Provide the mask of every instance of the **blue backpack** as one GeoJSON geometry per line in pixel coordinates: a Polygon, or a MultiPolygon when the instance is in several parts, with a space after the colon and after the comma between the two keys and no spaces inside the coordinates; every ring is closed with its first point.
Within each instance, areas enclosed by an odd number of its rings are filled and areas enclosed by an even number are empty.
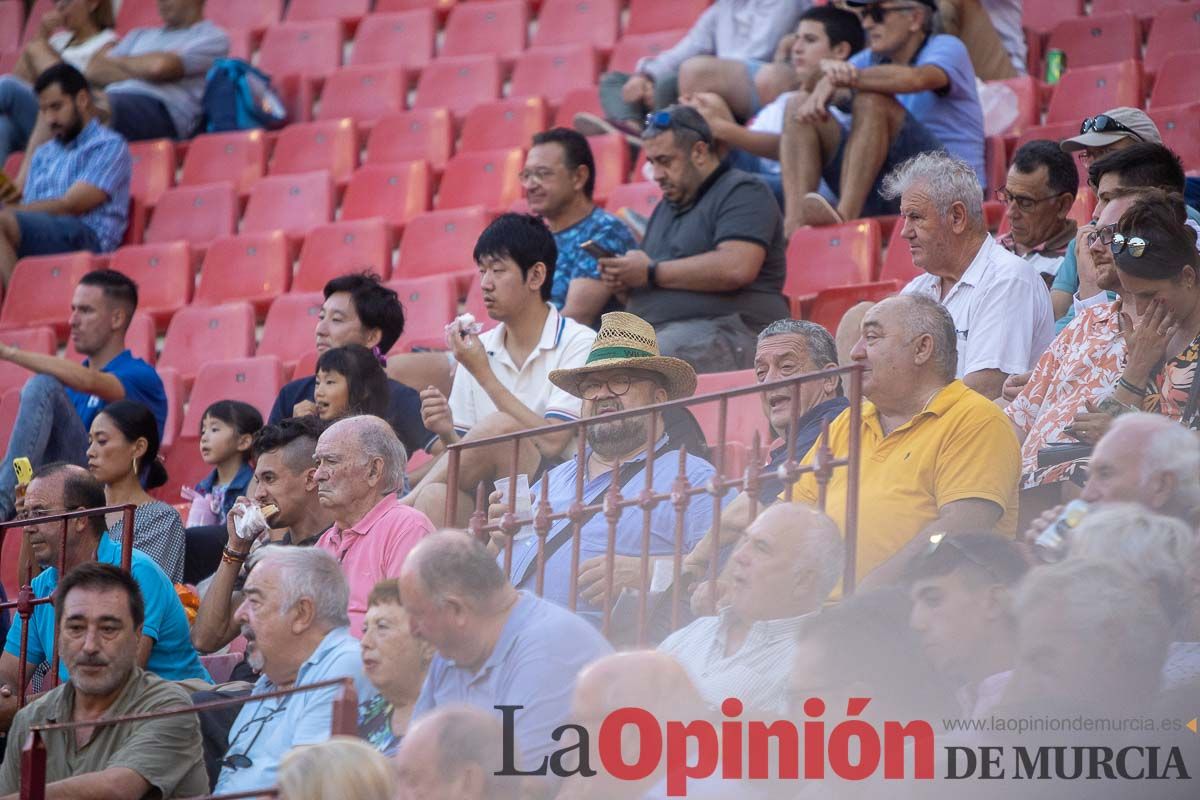
{"type": "Polygon", "coordinates": [[[287,112],[281,99],[273,88],[267,75],[243,60],[230,58],[221,58],[216,60],[208,72],[202,102],[206,121],[205,132],[215,132],[261,128],[276,129],[287,124],[287,112]]]}

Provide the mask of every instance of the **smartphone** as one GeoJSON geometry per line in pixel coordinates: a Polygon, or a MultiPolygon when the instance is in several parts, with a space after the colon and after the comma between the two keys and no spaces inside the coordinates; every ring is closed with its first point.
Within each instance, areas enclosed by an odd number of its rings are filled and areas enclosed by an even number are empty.
{"type": "Polygon", "coordinates": [[[29,458],[25,457],[13,458],[13,467],[17,480],[17,485],[23,487],[28,485],[32,478],[33,469],[29,458]]]}
{"type": "Polygon", "coordinates": [[[589,239],[580,244],[580,248],[596,259],[614,257],[616,254],[594,241],[589,239]]]}

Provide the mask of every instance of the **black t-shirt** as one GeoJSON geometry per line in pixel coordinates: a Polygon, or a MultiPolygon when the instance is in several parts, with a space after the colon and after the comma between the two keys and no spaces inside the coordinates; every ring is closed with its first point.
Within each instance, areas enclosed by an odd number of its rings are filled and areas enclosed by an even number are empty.
{"type": "MultiPolygon", "coordinates": [[[[435,436],[424,427],[421,416],[421,403],[419,394],[408,386],[388,379],[390,392],[387,418],[410,456],[420,450],[435,436]]],[[[273,424],[292,416],[295,405],[302,401],[313,401],[316,381],[315,375],[289,382],[281,390],[270,412],[269,423],[273,424]]]]}
{"type": "Polygon", "coordinates": [[[658,203],[649,220],[641,249],[656,261],[670,261],[713,251],[722,241],[737,240],[758,244],[767,250],[758,276],[749,284],[733,292],[705,292],[642,287],[633,291],[625,309],[656,325],[683,319],[718,317],[738,313],[752,330],[760,330],[772,321],[790,316],[788,305],[782,293],[786,272],[786,243],[779,206],[768,187],[759,178],[723,164],[700,187],[697,197],[691,205],[679,208],[664,200],[658,203]]]}

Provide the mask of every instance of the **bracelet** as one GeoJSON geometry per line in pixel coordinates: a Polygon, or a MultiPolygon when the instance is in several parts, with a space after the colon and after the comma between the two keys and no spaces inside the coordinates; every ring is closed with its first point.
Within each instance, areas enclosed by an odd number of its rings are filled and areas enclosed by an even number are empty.
{"type": "Polygon", "coordinates": [[[1144,386],[1140,388],[1135,386],[1123,377],[1118,379],[1118,386],[1119,386],[1128,392],[1139,397],[1145,397],[1148,391],[1148,389],[1144,386]]]}
{"type": "Polygon", "coordinates": [[[247,558],[247,554],[240,553],[232,551],[227,545],[223,547],[222,554],[222,563],[231,563],[239,565],[243,564],[247,558]]]}

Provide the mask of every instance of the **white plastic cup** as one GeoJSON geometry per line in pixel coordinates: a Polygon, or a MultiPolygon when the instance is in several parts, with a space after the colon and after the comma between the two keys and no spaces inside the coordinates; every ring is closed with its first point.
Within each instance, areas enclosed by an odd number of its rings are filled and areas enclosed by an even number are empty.
{"type": "MultiPolygon", "coordinates": [[[[514,512],[517,520],[528,520],[515,535],[514,539],[519,540],[535,534],[532,524],[532,501],[528,475],[521,473],[516,476],[516,495],[514,512]]],[[[501,494],[501,503],[507,505],[509,498],[509,477],[501,477],[494,480],[495,487],[501,494]]]]}

